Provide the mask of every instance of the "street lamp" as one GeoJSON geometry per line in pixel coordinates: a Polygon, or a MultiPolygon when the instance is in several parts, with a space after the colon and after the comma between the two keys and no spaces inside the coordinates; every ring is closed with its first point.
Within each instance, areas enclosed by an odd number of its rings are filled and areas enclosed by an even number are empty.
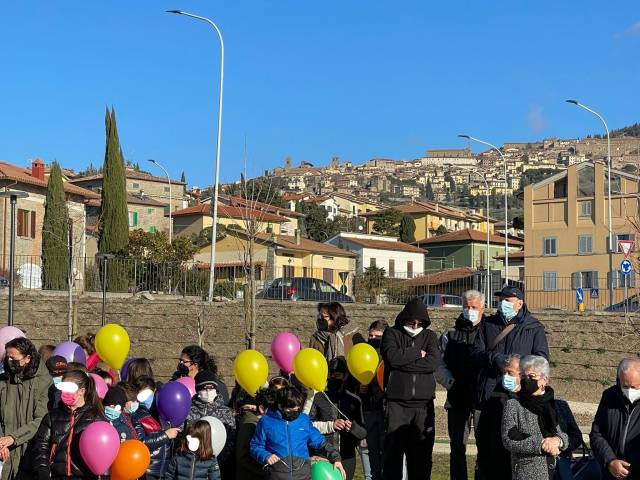
{"type": "Polygon", "coordinates": [[[465,138],[485,145],[496,151],[502,158],[504,166],[505,184],[504,189],[505,229],[504,228],[505,240],[504,252],[505,254],[505,281],[504,286],[508,285],[508,269],[509,263],[508,259],[509,255],[508,246],[508,210],[507,181],[507,162],[501,150],[494,145],[483,140],[465,134],[461,134],[457,137],[465,138]]]}
{"type": "Polygon", "coordinates": [[[108,260],[114,258],[115,254],[101,253],[96,255],[97,259],[102,260],[102,303],[101,324],[103,327],[106,323],[106,294],[107,272],[107,266],[108,260]]]}
{"type": "Polygon", "coordinates": [[[172,222],[172,190],[171,179],[169,174],[165,167],[153,159],[149,159],[148,161],[153,164],[162,169],[166,176],[169,184],[169,223],[170,221],[169,230],[169,243],[171,246],[172,242],[173,227],[172,222]]]}
{"type": "Polygon", "coordinates": [[[220,154],[221,142],[222,111],[223,101],[224,69],[224,43],[222,34],[218,26],[211,20],[207,18],[179,10],[169,10],[166,12],[185,16],[207,22],[216,32],[220,42],[220,80],[218,106],[217,138],[216,141],[216,155],[214,185],[214,194],[212,200],[211,214],[213,218],[211,251],[208,301],[210,304],[213,300],[213,294],[215,275],[215,258],[216,250],[218,193],[219,185],[220,154]]]}
{"type": "Polygon", "coordinates": [[[0,197],[6,198],[10,198],[11,212],[10,251],[9,270],[9,287],[8,310],[8,326],[13,326],[14,322],[14,303],[15,281],[15,265],[16,233],[16,228],[17,198],[28,198],[28,193],[20,191],[5,191],[0,193],[0,197]]]}
{"type": "Polygon", "coordinates": [[[607,184],[608,194],[608,243],[609,277],[608,281],[609,301],[609,306],[613,306],[613,244],[612,221],[611,179],[611,153],[610,134],[608,126],[605,120],[600,114],[588,107],[582,104],[578,101],[574,99],[569,99],[565,101],[579,107],[589,112],[598,118],[604,126],[607,137],[607,160],[608,180],[607,184]]]}

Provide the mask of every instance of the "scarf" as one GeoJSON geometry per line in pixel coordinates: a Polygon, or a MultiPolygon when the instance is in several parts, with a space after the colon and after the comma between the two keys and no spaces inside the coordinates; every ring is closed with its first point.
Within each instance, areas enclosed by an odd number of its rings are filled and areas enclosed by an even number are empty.
{"type": "Polygon", "coordinates": [[[326,330],[317,331],[315,334],[316,338],[324,345],[324,355],[328,362],[339,356],[345,356],[344,345],[344,334],[340,329],[334,332],[330,332],[326,330]]]}
{"type": "Polygon", "coordinates": [[[520,392],[520,402],[523,407],[533,413],[537,416],[542,435],[544,438],[556,436],[558,423],[555,407],[554,391],[548,385],[542,395],[529,395],[524,392],[520,392]]]}

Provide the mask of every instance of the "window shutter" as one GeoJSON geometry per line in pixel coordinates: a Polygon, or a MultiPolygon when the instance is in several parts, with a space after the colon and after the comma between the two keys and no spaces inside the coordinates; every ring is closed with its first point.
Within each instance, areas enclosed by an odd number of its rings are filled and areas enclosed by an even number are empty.
{"type": "Polygon", "coordinates": [[[628,286],[631,288],[635,287],[635,273],[633,270],[629,275],[629,282],[628,286]]]}
{"type": "Polygon", "coordinates": [[[592,271],[591,274],[591,284],[587,287],[590,288],[599,288],[598,273],[598,271],[592,271]]]}
{"type": "Polygon", "coordinates": [[[581,272],[575,272],[571,274],[571,279],[572,289],[576,289],[581,287],[582,285],[582,281],[581,283],[582,277],[581,272]]]}
{"type": "Polygon", "coordinates": [[[30,220],[30,234],[31,238],[35,239],[36,235],[36,213],[35,211],[31,211],[30,220]]]}
{"type": "Polygon", "coordinates": [[[611,278],[611,272],[607,272],[607,286],[611,286],[611,288],[618,288],[619,283],[620,273],[617,269],[612,272],[613,274],[613,278],[611,278]]]}
{"type": "Polygon", "coordinates": [[[138,212],[133,212],[133,226],[137,226],[138,224],[138,212]]]}
{"type": "Polygon", "coordinates": [[[17,216],[17,235],[20,236],[25,236],[24,227],[24,210],[20,209],[18,209],[17,216]]]}

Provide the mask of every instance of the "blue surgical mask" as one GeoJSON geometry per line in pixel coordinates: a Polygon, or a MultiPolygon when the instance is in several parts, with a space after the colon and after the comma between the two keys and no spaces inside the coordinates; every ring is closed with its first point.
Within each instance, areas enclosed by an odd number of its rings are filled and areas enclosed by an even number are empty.
{"type": "Polygon", "coordinates": [[[119,418],[121,414],[120,410],[116,408],[112,407],[105,407],[104,412],[106,417],[109,421],[113,421],[119,418]]]}
{"type": "Polygon", "coordinates": [[[463,317],[471,323],[471,324],[475,326],[479,321],[480,320],[479,315],[479,311],[466,308],[464,308],[463,311],[463,317]]]}
{"type": "Polygon", "coordinates": [[[59,384],[62,380],[62,377],[53,377],[53,381],[54,385],[55,385],[59,384]]]}
{"type": "Polygon", "coordinates": [[[151,409],[151,408],[153,404],[154,396],[152,395],[145,399],[144,401],[140,402],[147,410],[151,409]]]}
{"type": "Polygon", "coordinates": [[[126,412],[130,414],[134,414],[137,411],[139,407],[139,403],[137,401],[133,401],[129,404],[131,405],[126,409],[126,412]]]}
{"type": "Polygon", "coordinates": [[[502,384],[505,390],[509,391],[510,392],[514,392],[517,390],[518,386],[516,382],[516,378],[512,376],[505,374],[502,378],[502,384]]]}
{"type": "Polygon", "coordinates": [[[499,308],[500,312],[505,320],[509,321],[515,317],[517,313],[514,308],[513,304],[505,299],[500,302],[499,308]]]}

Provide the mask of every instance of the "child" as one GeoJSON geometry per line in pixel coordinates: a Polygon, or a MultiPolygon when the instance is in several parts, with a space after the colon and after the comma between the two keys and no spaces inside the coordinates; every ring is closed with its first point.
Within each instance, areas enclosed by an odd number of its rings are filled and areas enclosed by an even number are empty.
{"type": "Polygon", "coordinates": [[[125,410],[127,399],[125,391],[118,386],[109,388],[102,402],[104,407],[104,413],[109,422],[117,430],[121,442],[132,439],[137,439],[138,437],[136,430],[129,415],[125,410]]]}
{"type": "Polygon", "coordinates": [[[55,386],[62,381],[62,377],[68,368],[66,359],[64,357],[55,355],[57,356],[51,356],[46,362],[46,366],[53,380],[53,384],[50,386],[48,394],[48,412],[59,406],[61,393],[55,386]]]}
{"type": "Polygon", "coordinates": [[[236,480],[261,480],[264,476],[264,472],[261,464],[260,464],[250,456],[250,442],[255,432],[257,423],[261,417],[265,414],[269,402],[267,389],[260,389],[254,398],[244,391],[240,389],[236,397],[237,423],[237,430],[235,456],[236,460],[236,480]]]}
{"type": "Polygon", "coordinates": [[[208,480],[220,480],[221,477],[218,464],[213,452],[212,445],[210,424],[206,421],[200,420],[192,424],[189,428],[187,434],[183,440],[181,448],[173,458],[164,477],[165,480],[187,480],[191,479],[208,480]]]}
{"type": "Polygon", "coordinates": [[[269,409],[266,415],[260,419],[250,445],[251,456],[262,465],[268,465],[268,479],[273,480],[306,480],[310,478],[310,463],[309,448],[322,451],[345,479],[345,472],[340,461],[340,454],[325,439],[312,424],[308,416],[301,412],[305,399],[305,395],[293,387],[284,387],[278,391],[276,403],[277,409],[269,409]]]}

